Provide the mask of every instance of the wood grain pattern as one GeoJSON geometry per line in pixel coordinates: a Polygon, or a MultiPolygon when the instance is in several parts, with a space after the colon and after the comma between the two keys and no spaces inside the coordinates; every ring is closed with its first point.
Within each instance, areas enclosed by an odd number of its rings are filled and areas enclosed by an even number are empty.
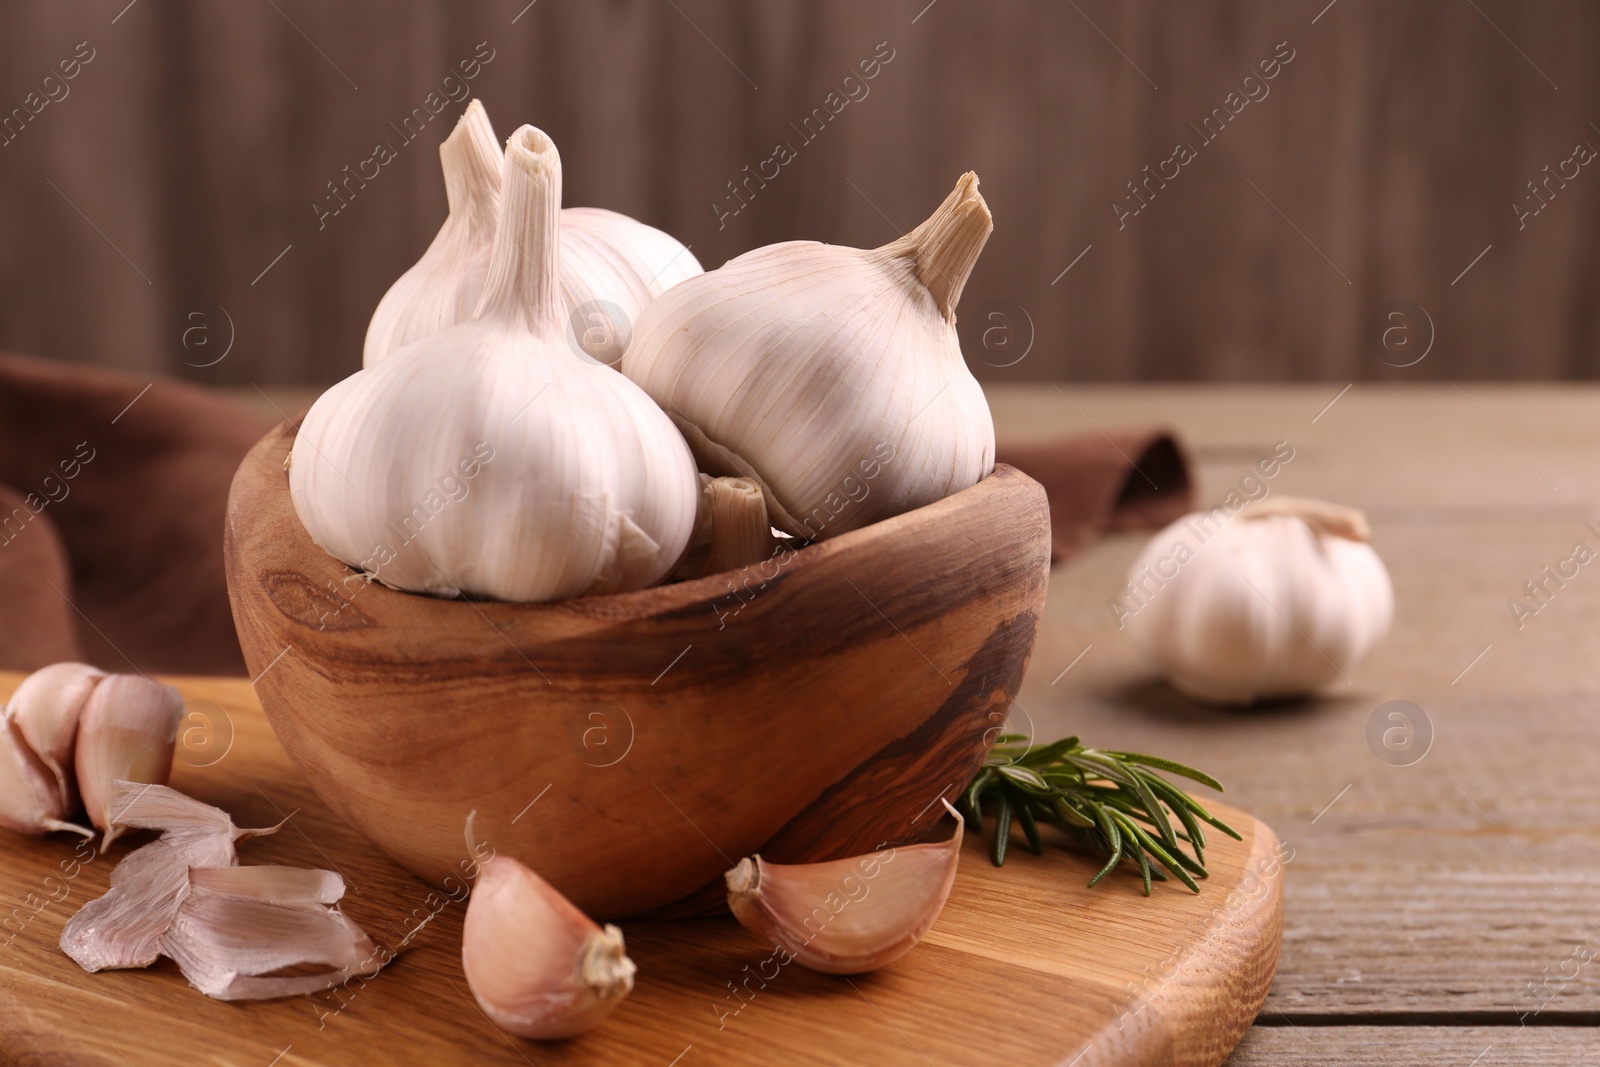
{"type": "MultiPolygon", "coordinates": [[[[173,785],[233,812],[240,825],[265,825],[294,813],[283,832],[244,845],[242,862],[337,867],[349,882],[345,911],[386,944],[419,930],[408,951],[374,979],[311,998],[228,1005],[201,997],[166,961],[148,970],[85,974],[55,948],[63,923],[79,905],[104,891],[110,868],[128,844],[62,878],[73,847],[63,838],[8,838],[0,869],[0,897],[11,911],[0,959],[0,1063],[75,1063],[99,1067],[187,1062],[324,1067],[347,1063],[448,1064],[764,1065],[779,1062],[823,1065],[1034,1064],[1215,1066],[1248,1025],[1271,980],[1281,925],[1281,874],[1273,831],[1240,811],[1220,811],[1245,835],[1242,842],[1219,840],[1207,854],[1213,877],[1196,897],[1170,882],[1143,899],[1136,879],[1122,874],[1088,891],[1094,859],[1051,847],[1042,859],[1019,851],[1003,869],[988,864],[977,838],[970,838],[950,901],[922,945],[883,972],[847,979],[763,966],[770,952],[728,918],[624,924],[629,952],[641,969],[635,992],[602,1027],[566,1044],[536,1045],[497,1033],[472,1002],[458,964],[462,907],[403,872],[321,804],[276,743],[247,682],[176,678],[193,711],[208,716],[203,736],[185,734],[173,785]]],[[[0,674],[0,693],[9,693],[21,676],[0,674]]],[[[536,809],[528,817],[549,827],[553,813],[536,809]]]]}
{"type": "Polygon", "coordinates": [[[634,915],[670,906],[671,915],[722,907],[721,875],[738,856],[759,850],[778,863],[834,858],[916,839],[943,816],[936,798],[971,779],[1021,682],[1049,578],[1049,515],[1038,483],[1008,467],[949,499],[739,571],[632,593],[529,605],[443,601],[373,586],[313,544],[294,512],[283,467],[294,435],[288,424],[264,438],[240,468],[230,502],[226,551],[236,625],[257,689],[285,747],[328,804],[408,868],[438,884],[467,861],[463,821],[476,810],[476,831],[530,864],[582,907],[600,916],[634,915]],[[537,802],[542,819],[521,818],[537,802]]]}
{"type": "MultiPolygon", "coordinates": [[[[1210,712],[1167,692],[1123,635],[1107,607],[1144,542],[1139,536],[1110,537],[1055,572],[1032,668],[1018,701],[1042,736],[1074,731],[1108,746],[1178,754],[1219,775],[1231,798],[1270,822],[1296,851],[1286,882],[1286,946],[1262,1020],[1277,1027],[1251,1063],[1297,1064],[1335,1057],[1344,1028],[1319,1023],[1413,1025],[1409,1044],[1396,1044],[1391,1062],[1430,1062],[1429,1031],[1448,1049],[1447,1033],[1476,1024],[1514,1030],[1532,1013],[1519,1044],[1544,1033],[1549,1018],[1593,1025],[1598,971],[1581,956],[1598,948],[1592,890],[1600,876],[1600,790],[1588,755],[1600,748],[1600,580],[1588,565],[1519,630],[1506,602],[1581,539],[1600,545],[1584,528],[1600,498],[1600,388],[1357,385],[1332,404],[1346,383],[1324,385],[1196,388],[1067,387],[1076,410],[1053,391],[1010,387],[989,390],[1000,433],[1022,439],[1136,423],[1172,424],[1197,456],[1197,500],[1215,504],[1280,439],[1297,448],[1272,491],[1332,499],[1364,508],[1396,587],[1395,629],[1369,659],[1321,700],[1245,714],[1210,712]],[[1434,727],[1433,749],[1412,767],[1387,767],[1368,748],[1364,730],[1379,703],[1407,699],[1424,708],[1434,727]],[[1294,1036],[1309,1027],[1319,1034],[1314,1046],[1294,1036]]],[[[1499,1052],[1481,1062],[1540,1062],[1499,1052]]],[[[1459,1059],[1464,1067],[1491,1041],[1486,1039],[1459,1059]]]]}
{"type": "Polygon", "coordinates": [[[0,155],[0,346],[47,356],[168,370],[211,383],[331,382],[357,369],[366,322],[385,288],[419,256],[445,216],[435,148],[457,104],[408,144],[392,130],[483,40],[497,53],[473,82],[503,134],[527,120],[552,133],[563,153],[569,202],[617,208],[678,235],[709,266],[768,242],[806,238],[873,248],[925,215],[966,168],[979,172],[997,229],[962,299],[961,330],[974,370],[992,379],[1593,377],[1600,369],[1596,176],[1588,166],[1524,226],[1511,206],[1581,141],[1599,146],[1600,74],[1590,56],[1600,10],[1583,0],[1411,0],[1304,0],[1171,6],[1158,0],[859,2],[759,5],[723,0],[447,4],[441,0],[221,5],[181,0],[126,8],[126,0],[16,5],[0,38],[0,109],[9,112],[84,39],[98,54],[0,155]],[[1423,305],[1441,342],[1423,363],[1399,372],[1380,360],[1381,315],[1403,299],[1423,305]],[[1283,41],[1296,56],[1211,144],[1193,131],[1283,41]],[[812,141],[794,130],[883,41],[895,56],[812,141]],[[1111,206],[1185,140],[1200,155],[1123,226],[1111,206]],[[313,209],[382,139],[399,153],[323,227],[313,209]],[[798,153],[729,220],[713,209],[783,141],[798,153]],[[222,363],[182,345],[190,311],[202,311],[214,342],[227,333],[226,308],[238,342],[222,363]]]}

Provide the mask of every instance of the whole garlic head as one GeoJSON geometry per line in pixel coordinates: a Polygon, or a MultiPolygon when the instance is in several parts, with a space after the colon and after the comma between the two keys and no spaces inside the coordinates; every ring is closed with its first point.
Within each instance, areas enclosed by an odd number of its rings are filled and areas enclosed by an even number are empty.
{"type": "Polygon", "coordinates": [[[1160,667],[1174,687],[1202,701],[1237,704],[1308,694],[1335,680],[1348,680],[1348,673],[1389,630],[1393,613],[1393,593],[1387,570],[1368,542],[1371,534],[1362,512],[1315,500],[1276,496],[1241,509],[1235,517],[1222,509],[1185,515],[1156,534],[1131,568],[1119,615],[1130,636],[1160,667]]]}
{"type": "Polygon", "coordinates": [[[757,249],[671,289],[645,309],[621,365],[678,423],[705,471],[754,479],[762,485],[774,525],[797,537],[824,539],[936,501],[980,481],[993,468],[994,430],[985,395],[963,361],[953,308],[993,225],[974,174],[967,173],[931,217],[913,231],[875,251],[796,241],[757,249]]]}
{"type": "MultiPolygon", "coordinates": [[[[422,258],[390,287],[372,317],[364,343],[363,366],[373,367],[407,344],[471,319],[483,293],[500,213],[502,155],[483,105],[474,99],[440,150],[450,214],[422,258]]],[[[567,327],[569,341],[600,362],[616,364],[644,307],[672,285],[703,272],[700,264],[684,245],[662,231],[617,212],[595,208],[562,209],[563,253],[560,264],[560,292],[570,321],[567,327]]]]}
{"type": "Polygon", "coordinates": [[[632,381],[568,348],[558,282],[561,169],[556,147],[543,132],[525,125],[512,136],[505,154],[501,219],[482,300],[473,320],[431,335],[332,387],[310,408],[293,447],[289,476],[292,499],[305,529],[326,551],[397,589],[446,595],[468,594],[513,601],[538,601],[645,587],[666,575],[685,548],[695,521],[700,485],[690,450],[665,414],[632,381]]]}

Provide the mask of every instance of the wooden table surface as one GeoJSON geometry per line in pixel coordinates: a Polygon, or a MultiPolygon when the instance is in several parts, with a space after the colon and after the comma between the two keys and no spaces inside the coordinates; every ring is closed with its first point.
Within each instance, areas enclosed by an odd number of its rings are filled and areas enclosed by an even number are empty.
{"type": "Polygon", "coordinates": [[[1228,799],[1264,819],[1296,850],[1285,883],[1285,940],[1275,983],[1261,1015],[1230,1063],[1237,1067],[1289,1064],[1574,1064],[1600,1061],[1600,929],[1593,925],[1600,877],[1600,784],[1594,771],[1600,728],[1600,562],[1583,567],[1519,628],[1507,604],[1548,564],[1554,569],[1581,541],[1600,552],[1600,535],[1583,525],[1600,514],[1600,389],[1588,386],[1387,386],[1337,383],[1289,387],[1021,387],[990,390],[1002,440],[1161,422],[1178,429],[1197,462],[1200,502],[1214,503],[1281,439],[1296,449],[1271,491],[1321,497],[1365,508],[1396,590],[1396,621],[1387,642],[1323,700],[1261,711],[1228,713],[1202,709],[1156,683],[1107,607],[1144,537],[1112,536],[1053,572],[1045,624],[1019,702],[1042,735],[1076,732],[1098,744],[1170,754],[1213,772],[1228,785],[1228,799]],[[1379,760],[1365,738],[1374,709],[1388,700],[1408,700],[1426,712],[1434,738],[1424,758],[1401,767],[1379,760]]]}

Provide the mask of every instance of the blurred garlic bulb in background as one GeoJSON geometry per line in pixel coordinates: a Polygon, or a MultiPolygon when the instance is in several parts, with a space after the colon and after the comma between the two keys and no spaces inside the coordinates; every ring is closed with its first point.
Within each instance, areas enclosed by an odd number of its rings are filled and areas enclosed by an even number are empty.
{"type": "Polygon", "coordinates": [[[993,470],[994,430],[985,396],[964,362],[955,328],[954,307],[993,225],[975,176],[968,172],[930,218],[908,234],[874,251],[810,242],[790,242],[759,248],[673,288],[644,310],[621,366],[679,423],[704,471],[756,479],[763,487],[774,525],[800,538],[823,539],[922,506],[973,485],[993,470]]]}
{"type": "MultiPolygon", "coordinates": [[[[393,284],[375,310],[364,343],[363,366],[374,367],[400,347],[472,318],[484,289],[492,245],[499,224],[502,154],[482,103],[473,99],[440,150],[450,214],[422,258],[393,284]]],[[[617,212],[595,208],[570,208],[562,211],[563,253],[560,269],[560,293],[570,319],[567,328],[569,344],[601,362],[613,365],[620,356],[643,307],[680,280],[702,273],[702,267],[688,249],[666,233],[617,212]]]]}
{"type": "Polygon", "coordinates": [[[1232,519],[1222,510],[1192,513],[1157,532],[1131,568],[1121,621],[1136,644],[1152,657],[1175,688],[1203,701],[1236,704],[1308,694],[1336,680],[1348,681],[1348,672],[1387,634],[1393,615],[1393,591],[1386,568],[1368,542],[1371,533],[1362,512],[1312,499],[1276,497],[1246,506],[1232,519]]]}
{"type": "Polygon", "coordinates": [[[469,594],[513,601],[538,601],[641,588],[665,577],[687,545],[696,517],[701,484],[688,448],[668,418],[631,380],[572,351],[564,337],[566,321],[559,294],[561,167],[556,147],[543,132],[526,125],[513,135],[505,152],[501,217],[483,298],[472,320],[431,335],[328,389],[306,415],[293,448],[289,477],[292,500],[305,530],[329,553],[394,588],[445,595],[469,594]]]}

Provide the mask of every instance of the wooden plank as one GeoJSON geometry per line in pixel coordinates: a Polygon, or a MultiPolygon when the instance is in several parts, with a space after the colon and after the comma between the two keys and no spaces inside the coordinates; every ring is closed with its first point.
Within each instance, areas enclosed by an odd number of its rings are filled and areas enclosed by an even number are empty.
{"type": "Polygon", "coordinates": [[[1594,1062],[1596,1045],[1600,1038],[1593,1029],[1586,1027],[1348,1026],[1331,1027],[1303,1026],[1256,1026],[1227,1061],[1227,1067],[1274,1067],[1278,1065],[1315,1063],[1324,1067],[1388,1067],[1397,1063],[1417,1067],[1586,1067],[1594,1062]]]}
{"type": "Polygon", "coordinates": [[[551,132],[566,159],[568,200],[630,212],[681,237],[708,266],[762,244],[795,239],[878,245],[931,209],[962,170],[976,169],[996,215],[996,234],[963,299],[960,327],[980,373],[999,378],[1515,377],[1595,374],[1593,169],[1566,163],[1578,141],[1593,143],[1600,82],[1588,74],[1600,13],[1580,0],[1536,4],[1298,0],[1290,5],[1231,0],[1172,11],[1161,3],[830,3],[752,7],[715,0],[448,6],[434,2],[184,6],[26,5],[0,41],[8,116],[85,39],[97,54],[5,148],[4,212],[0,267],[18,290],[0,321],[0,345],[53,356],[172,371],[213,382],[334,381],[357,367],[367,320],[381,293],[426,247],[445,211],[435,148],[460,106],[452,103],[412,141],[397,129],[450,75],[484,41],[496,56],[467,87],[485,99],[502,135],[527,120],[551,132]],[[1380,315],[1406,299],[1432,314],[1441,343],[1425,361],[1400,371],[1378,343],[1380,315]],[[222,330],[227,308],[241,343],[215,367],[182,346],[187,312],[209,309],[209,329],[222,330]],[[882,42],[895,56],[871,81],[846,81],[882,42]],[[1538,180],[1550,204],[1529,220],[1512,208],[1538,180]],[[984,348],[999,312],[1014,348],[984,348]],[[1235,109],[1221,133],[1200,132],[1214,109],[1235,109]],[[810,136],[798,129],[815,110],[839,112],[810,136]],[[1262,82],[1259,65],[1279,52],[1295,57],[1262,82]],[[1180,169],[1171,159],[1180,140],[1197,155],[1180,169]],[[1024,332],[1038,343],[1011,367],[1024,332]],[[783,142],[796,156],[780,168],[773,149],[783,142]],[[379,141],[397,158],[372,163],[379,141]]]}
{"type": "MultiPolygon", "coordinates": [[[[104,891],[111,865],[129,846],[63,874],[73,846],[63,838],[9,838],[0,867],[0,896],[10,914],[0,960],[0,1046],[9,1060],[139,1065],[179,1061],[312,1067],[352,1062],[518,1064],[554,1054],[567,1062],[618,1064],[767,1064],[781,1060],[836,1066],[994,1061],[1018,1064],[1219,1064],[1250,1022],[1271,978],[1281,914],[1271,831],[1239,811],[1223,811],[1246,835],[1242,843],[1219,841],[1206,854],[1214,876],[1197,897],[1170,882],[1143,899],[1137,879],[1123,874],[1086,890],[1094,860],[1052,847],[1042,859],[1020,851],[1002,869],[991,866],[973,835],[947,907],[921,947],[885,970],[848,980],[771,965],[770,952],[728,918],[624,925],[630,954],[641,967],[635,992],[602,1027],[567,1044],[541,1047],[496,1033],[470,998],[458,959],[463,906],[405,874],[324,807],[289,764],[244,680],[179,679],[192,709],[210,717],[180,752],[173,785],[231,811],[241,826],[267,825],[293,814],[284,831],[243,845],[242,861],[338,868],[349,882],[346,912],[386,945],[417,930],[411,949],[377,976],[316,997],[239,1005],[210,1001],[188,987],[168,962],[147,970],[85,974],[55,947],[63,924],[76,907],[104,891]]],[[[9,692],[20,676],[4,674],[0,692],[9,692]]]]}
{"type": "Polygon", "coordinates": [[[1214,503],[1276,439],[1302,427],[1305,443],[1273,489],[1366,506],[1397,591],[1395,630],[1368,661],[1322,701],[1248,712],[1201,709],[1162,686],[1117,628],[1108,606],[1144,538],[1112,537],[1054,573],[1035,659],[1019,700],[1042,738],[1073,731],[1103,744],[1171,754],[1214,772],[1229,785],[1228,797],[1266,818],[1296,850],[1286,881],[1286,939],[1267,1013],[1368,1015],[1381,1012],[1492,1013],[1503,1020],[1531,1010],[1588,1010],[1594,1001],[1594,968],[1575,966],[1573,955],[1600,950],[1600,931],[1592,923],[1592,889],[1600,878],[1600,789],[1583,754],[1600,745],[1594,702],[1600,691],[1600,572],[1586,567],[1518,631],[1505,601],[1581,538],[1600,549],[1600,539],[1580,527],[1592,513],[1593,452],[1600,425],[1600,393],[1593,389],[1407,390],[1357,385],[1312,427],[1310,420],[1342,386],[1211,390],[1071,389],[1081,414],[1048,393],[991,389],[1001,432],[1030,436],[1149,422],[1174,423],[1199,456],[1200,501],[1214,503]],[[1420,704],[1434,725],[1433,750],[1413,766],[1387,766],[1369,748],[1364,731],[1378,705],[1395,698],[1420,704]],[[1542,482],[1532,463],[1552,476],[1560,491],[1542,482]]]}

